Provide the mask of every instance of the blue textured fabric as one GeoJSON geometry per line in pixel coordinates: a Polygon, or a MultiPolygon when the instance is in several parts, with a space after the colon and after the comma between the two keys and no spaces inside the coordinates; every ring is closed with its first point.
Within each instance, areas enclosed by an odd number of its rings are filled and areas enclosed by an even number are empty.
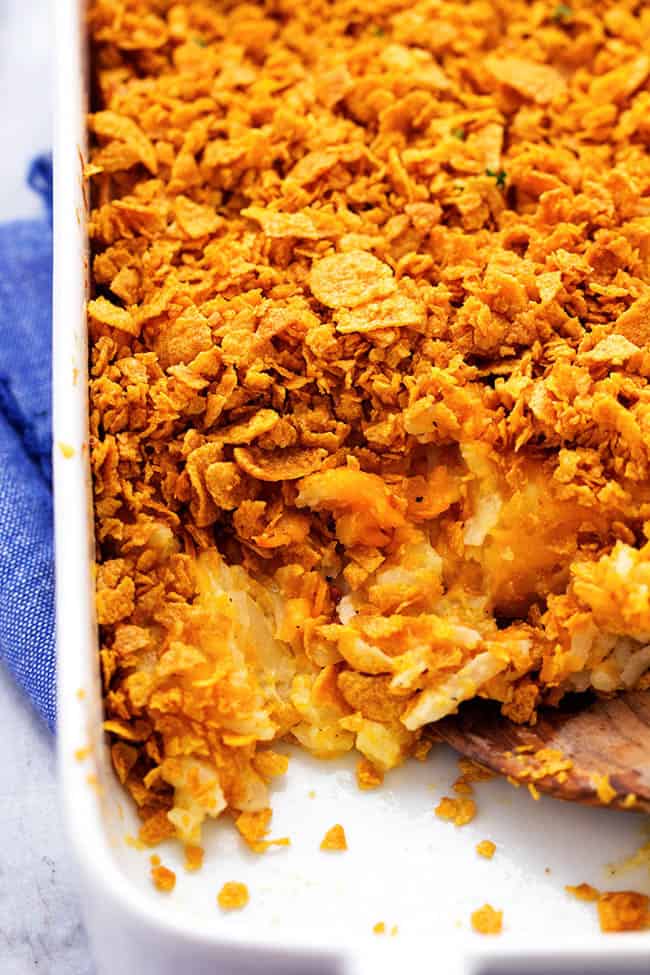
{"type": "Polygon", "coordinates": [[[50,157],[41,157],[32,164],[28,182],[44,199],[46,214],[43,219],[0,224],[0,655],[52,730],[55,721],[54,594],[51,475],[51,269],[52,243],[51,224],[52,174],[50,157]]]}

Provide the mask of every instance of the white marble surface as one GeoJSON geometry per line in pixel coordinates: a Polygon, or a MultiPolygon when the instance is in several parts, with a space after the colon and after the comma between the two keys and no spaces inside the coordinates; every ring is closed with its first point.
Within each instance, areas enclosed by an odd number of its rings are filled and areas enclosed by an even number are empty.
{"type": "MultiPolygon", "coordinates": [[[[4,669],[0,665],[0,975],[92,975],[92,966],[77,904],[74,876],[63,835],[57,796],[53,739],[4,669]]],[[[41,211],[41,202],[25,184],[25,172],[32,156],[50,147],[51,108],[50,104],[52,39],[47,0],[0,0],[0,115],[2,130],[2,151],[0,155],[0,221],[33,216],[41,211]]]]}

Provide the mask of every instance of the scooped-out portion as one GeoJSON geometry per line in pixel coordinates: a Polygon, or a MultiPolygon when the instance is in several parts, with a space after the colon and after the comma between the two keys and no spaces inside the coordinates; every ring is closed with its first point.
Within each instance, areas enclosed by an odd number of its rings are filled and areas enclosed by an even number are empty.
{"type": "Polygon", "coordinates": [[[97,596],[106,714],[116,772],[138,805],[146,844],[174,835],[195,846],[205,819],[230,809],[251,848],[265,849],[272,779],[288,768],[277,742],[295,741],[325,759],[358,750],[368,782],[427,748],[427,729],[474,696],[493,699],[509,719],[525,723],[572,691],[614,692],[650,683],[650,45],[650,10],[599,0],[557,6],[514,0],[264,0],[256,4],[209,0],[92,0],[89,13],[97,100],[89,120],[93,297],[89,303],[91,451],[98,551],[97,596]]]}

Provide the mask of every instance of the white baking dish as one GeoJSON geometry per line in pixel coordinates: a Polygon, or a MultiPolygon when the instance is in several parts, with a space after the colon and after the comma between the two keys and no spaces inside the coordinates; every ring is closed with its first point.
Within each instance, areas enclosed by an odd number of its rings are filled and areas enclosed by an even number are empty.
{"type": "Polygon", "coordinates": [[[86,94],[81,13],[76,0],[57,0],[57,113],[55,146],[54,441],[75,448],[69,459],[55,446],[59,715],[58,739],[62,790],[70,838],[76,854],[85,915],[100,974],[168,975],[222,973],[349,973],[381,975],[399,966],[451,975],[535,973],[629,975],[650,971],[650,935],[600,935],[593,907],[568,898],[563,885],[585,881],[606,889],[649,889],[648,871],[609,873],[606,865],[630,855],[644,839],[642,817],[573,807],[545,799],[538,801],[498,780],[477,786],[479,815],[461,830],[434,817],[434,805],[449,789],[457,770],[452,753],[440,746],[425,763],[414,762],[390,775],[381,791],[361,794],[356,788],[350,762],[323,763],[295,754],[285,783],[274,792],[274,836],[290,835],[292,846],[257,857],[246,851],[228,822],[207,827],[205,867],[197,874],[185,874],[177,850],[169,844],[160,851],[165,864],[177,870],[177,887],[170,896],[157,892],[150,882],[148,855],[126,844],[126,835],[137,831],[136,819],[109,766],[101,730],[101,704],[91,592],[93,551],[87,446],[86,351],[84,308],[86,285],[85,207],[81,174],[86,94]],[[483,938],[470,932],[469,914],[487,901],[504,910],[505,930],[500,938],[483,938]],[[245,911],[224,915],[214,900],[224,881],[245,880],[252,896],[245,911]],[[338,821],[345,825],[350,849],[344,854],[321,854],[318,844],[326,829],[338,821]],[[498,843],[493,861],[478,858],[473,848],[484,837],[498,843]],[[377,921],[386,922],[387,934],[371,933],[377,921]],[[80,761],[74,751],[88,745],[91,753],[80,761]]]}

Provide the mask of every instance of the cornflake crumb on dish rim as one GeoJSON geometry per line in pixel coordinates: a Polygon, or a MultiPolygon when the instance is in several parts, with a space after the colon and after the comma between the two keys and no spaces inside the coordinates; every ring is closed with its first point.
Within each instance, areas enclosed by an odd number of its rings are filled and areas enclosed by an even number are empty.
{"type": "Polygon", "coordinates": [[[320,849],[323,851],[337,852],[338,851],[345,851],[348,849],[347,840],[343,826],[339,824],[336,824],[328,829],[320,844],[320,849]]]}
{"type": "Polygon", "coordinates": [[[243,909],[249,903],[249,893],[247,885],[243,883],[234,881],[229,881],[224,884],[217,896],[217,901],[219,906],[222,910],[227,911],[243,909]]]}
{"type": "Polygon", "coordinates": [[[486,903],[484,906],[474,911],[471,915],[471,922],[473,930],[477,933],[484,935],[493,935],[500,934],[502,930],[503,918],[503,911],[494,909],[491,905],[486,903]]]}

